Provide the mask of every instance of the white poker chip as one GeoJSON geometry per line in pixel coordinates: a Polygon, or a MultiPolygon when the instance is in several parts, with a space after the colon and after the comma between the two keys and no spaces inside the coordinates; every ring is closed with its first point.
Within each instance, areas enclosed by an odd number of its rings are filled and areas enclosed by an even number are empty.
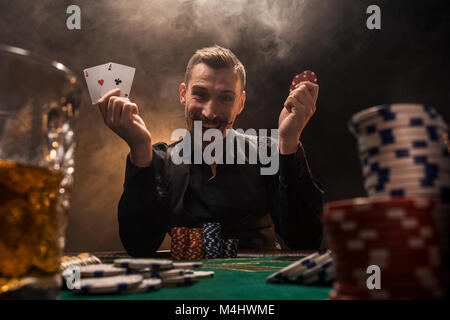
{"type": "Polygon", "coordinates": [[[362,166],[363,175],[366,176],[373,172],[389,169],[391,172],[395,172],[397,170],[414,169],[423,170],[429,167],[433,167],[440,171],[450,171],[450,163],[448,159],[435,157],[428,157],[418,156],[395,160],[378,162],[370,162],[362,166]]]}
{"type": "Polygon", "coordinates": [[[188,274],[191,275],[193,274],[193,270],[189,269],[169,269],[171,270],[163,271],[152,271],[151,273],[151,277],[154,278],[162,278],[162,279],[179,276],[188,275],[188,274]]]}
{"type": "Polygon", "coordinates": [[[438,178],[411,179],[405,180],[395,180],[387,182],[382,183],[370,184],[365,183],[365,190],[372,190],[380,192],[386,190],[392,190],[400,188],[401,189],[410,189],[429,188],[436,187],[436,190],[440,190],[441,187],[445,187],[450,188],[450,181],[448,177],[440,177],[438,178]]]}
{"type": "Polygon", "coordinates": [[[203,263],[201,262],[173,262],[173,267],[179,269],[185,269],[183,268],[191,269],[195,269],[203,267],[203,263]]]}
{"type": "Polygon", "coordinates": [[[80,280],[81,283],[80,288],[73,288],[77,293],[88,294],[105,294],[121,292],[129,289],[136,288],[143,281],[143,277],[139,275],[120,275],[122,276],[117,276],[98,278],[89,278],[80,280]]]}
{"type": "Polygon", "coordinates": [[[299,269],[302,269],[305,264],[311,261],[315,258],[319,256],[318,252],[307,256],[291,264],[272,274],[265,279],[269,282],[274,282],[287,279],[299,269]]]}
{"type": "Polygon", "coordinates": [[[294,272],[290,274],[290,277],[297,278],[303,275],[304,276],[320,271],[323,265],[324,264],[328,263],[329,265],[328,261],[332,261],[331,255],[331,251],[327,251],[327,252],[319,256],[312,259],[311,263],[305,264],[300,268],[299,268],[294,272]]]}
{"type": "Polygon", "coordinates": [[[446,174],[441,174],[435,177],[431,177],[427,175],[422,172],[412,172],[405,174],[397,174],[393,173],[392,175],[378,175],[373,173],[368,175],[365,179],[364,183],[364,187],[366,190],[372,188],[376,186],[383,186],[389,183],[398,183],[398,185],[402,185],[408,187],[410,183],[414,183],[413,184],[422,182],[424,183],[437,184],[435,183],[443,184],[450,182],[450,173],[446,174]]]}
{"type": "Polygon", "coordinates": [[[80,266],[80,274],[81,278],[96,277],[105,277],[117,275],[122,275],[126,274],[126,269],[124,268],[118,268],[111,264],[100,264],[96,265],[80,266]]]}
{"type": "Polygon", "coordinates": [[[357,113],[352,116],[352,123],[359,123],[371,118],[376,117],[381,115],[394,114],[427,114],[431,117],[438,116],[438,114],[434,108],[422,104],[404,103],[400,103],[396,104],[375,106],[361,111],[357,113]]]}
{"type": "Polygon", "coordinates": [[[193,274],[189,274],[187,275],[177,276],[165,278],[162,278],[163,286],[166,287],[177,286],[184,285],[188,285],[192,284],[196,282],[196,278],[193,274]]]}
{"type": "Polygon", "coordinates": [[[125,259],[118,259],[114,260],[114,266],[127,268],[132,269],[143,269],[148,268],[151,270],[165,270],[173,268],[173,263],[171,260],[159,259],[136,258],[127,258],[125,259]]]}
{"type": "Polygon", "coordinates": [[[214,277],[214,271],[194,271],[193,274],[196,278],[210,278],[214,277]]]}
{"type": "Polygon", "coordinates": [[[371,155],[366,152],[359,155],[363,162],[370,161],[370,162],[391,161],[411,157],[425,156],[430,157],[437,157],[450,160],[450,156],[448,151],[446,147],[442,147],[438,149],[429,149],[431,148],[423,149],[399,149],[392,151],[388,151],[375,155],[371,155]]]}
{"type": "Polygon", "coordinates": [[[400,150],[434,150],[436,149],[441,150],[446,147],[449,147],[441,141],[429,141],[422,139],[418,139],[416,140],[406,141],[398,143],[378,146],[370,148],[365,151],[359,153],[360,156],[364,157],[371,156],[379,154],[382,154],[386,152],[397,152],[400,150]]]}
{"type": "Polygon", "coordinates": [[[127,290],[122,293],[124,293],[128,294],[143,293],[148,292],[155,291],[159,289],[163,286],[162,281],[161,279],[154,278],[150,278],[148,279],[144,279],[141,284],[140,283],[138,287],[127,290]]]}
{"type": "Polygon", "coordinates": [[[396,114],[392,117],[375,116],[365,121],[358,123],[349,122],[349,130],[355,135],[364,134],[368,134],[373,131],[377,131],[387,129],[406,127],[413,128],[413,127],[428,126],[428,125],[440,127],[445,130],[448,130],[448,126],[444,119],[440,116],[433,116],[432,115],[421,112],[414,114],[396,114]]]}
{"type": "Polygon", "coordinates": [[[413,140],[421,140],[439,142],[445,144],[447,132],[437,127],[426,126],[428,127],[408,128],[388,129],[367,135],[358,135],[357,139],[358,143],[358,148],[360,152],[364,152],[372,148],[382,146],[409,142],[413,140]]]}
{"type": "Polygon", "coordinates": [[[370,197],[378,198],[382,197],[403,196],[411,196],[434,197],[439,197],[443,195],[445,191],[443,187],[423,187],[419,188],[400,188],[386,189],[382,191],[378,191],[374,188],[367,189],[367,192],[370,197]]]}

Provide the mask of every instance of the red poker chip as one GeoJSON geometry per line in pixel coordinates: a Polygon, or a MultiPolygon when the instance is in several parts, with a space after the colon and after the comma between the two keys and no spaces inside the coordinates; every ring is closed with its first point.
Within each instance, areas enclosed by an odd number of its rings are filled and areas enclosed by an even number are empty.
{"type": "Polygon", "coordinates": [[[396,231],[394,228],[390,229],[362,228],[347,232],[343,232],[339,229],[335,229],[325,228],[327,239],[335,242],[352,240],[373,241],[382,241],[385,243],[392,241],[400,241],[403,239],[409,239],[413,237],[417,237],[426,240],[432,240],[435,242],[439,242],[438,233],[431,227],[423,226],[412,229],[400,229],[396,231]]]}
{"type": "Polygon", "coordinates": [[[437,230],[433,217],[430,215],[426,217],[416,218],[409,218],[400,220],[380,221],[375,220],[369,221],[355,219],[337,223],[332,223],[324,222],[324,229],[331,233],[341,233],[345,234],[360,233],[361,230],[375,230],[380,233],[383,232],[387,234],[394,233],[399,233],[411,231],[424,232],[427,230],[436,234],[437,230]]]}
{"type": "Polygon", "coordinates": [[[434,198],[418,197],[395,197],[391,198],[359,198],[335,201],[325,204],[325,208],[327,211],[334,210],[344,210],[348,209],[353,212],[376,211],[394,207],[415,210],[432,210],[435,206],[436,202],[434,198]]]}
{"type": "Polygon", "coordinates": [[[295,76],[294,77],[290,86],[290,91],[294,90],[296,85],[302,82],[309,81],[313,83],[318,84],[318,81],[317,76],[314,72],[309,70],[306,70],[301,73],[295,76]]]}
{"type": "Polygon", "coordinates": [[[364,222],[373,223],[373,221],[380,222],[400,221],[406,218],[426,219],[430,219],[432,210],[414,210],[406,208],[399,208],[391,207],[393,208],[378,209],[363,211],[341,210],[343,209],[335,210],[331,210],[325,211],[323,217],[323,221],[331,224],[336,223],[344,222],[350,220],[356,220],[356,219],[362,223],[364,222]]]}

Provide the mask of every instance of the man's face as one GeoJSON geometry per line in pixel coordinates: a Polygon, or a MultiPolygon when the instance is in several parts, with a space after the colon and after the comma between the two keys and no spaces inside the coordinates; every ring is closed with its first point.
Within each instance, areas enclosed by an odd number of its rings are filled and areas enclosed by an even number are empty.
{"type": "Polygon", "coordinates": [[[210,128],[215,128],[220,130],[225,137],[225,130],[232,127],[237,115],[241,113],[244,107],[245,99],[245,92],[241,88],[241,82],[237,71],[232,68],[213,69],[205,64],[201,63],[194,66],[191,73],[188,88],[185,83],[180,84],[180,101],[185,107],[185,116],[188,130],[193,134],[193,121],[202,120],[203,132],[210,128]]]}

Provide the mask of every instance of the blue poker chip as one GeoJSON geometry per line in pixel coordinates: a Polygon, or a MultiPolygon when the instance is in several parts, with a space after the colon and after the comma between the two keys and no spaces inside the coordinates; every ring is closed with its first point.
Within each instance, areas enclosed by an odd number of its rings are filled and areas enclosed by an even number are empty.
{"type": "Polygon", "coordinates": [[[125,268],[115,267],[114,265],[110,264],[99,264],[95,265],[81,266],[79,268],[80,272],[80,276],[83,278],[94,277],[106,277],[110,276],[123,275],[127,273],[127,269],[125,268]]]}
{"type": "Polygon", "coordinates": [[[209,222],[203,224],[204,246],[204,257],[207,259],[213,259],[222,257],[222,253],[223,247],[221,224],[216,222],[209,222]]]}
{"type": "Polygon", "coordinates": [[[92,278],[82,279],[79,287],[74,288],[75,292],[83,294],[107,294],[121,292],[138,287],[141,282],[143,281],[143,277],[139,275],[124,275],[120,276],[116,276],[100,278],[92,278]]]}
{"type": "Polygon", "coordinates": [[[414,140],[424,140],[428,142],[437,142],[445,144],[446,131],[436,126],[425,126],[427,127],[411,128],[385,129],[369,135],[359,135],[357,139],[359,152],[364,152],[375,147],[378,147],[390,145],[401,144],[414,140]]]}
{"type": "Polygon", "coordinates": [[[363,175],[366,176],[374,172],[383,172],[387,170],[390,172],[395,172],[408,170],[413,171],[435,170],[437,172],[443,172],[450,171],[450,162],[448,159],[440,157],[422,156],[415,156],[406,158],[393,160],[389,161],[380,161],[370,162],[366,164],[363,163],[362,166],[363,175]]]}
{"type": "Polygon", "coordinates": [[[385,121],[390,121],[395,119],[399,114],[408,115],[423,115],[430,119],[439,119],[440,115],[436,111],[435,109],[430,106],[425,105],[421,104],[416,104],[406,103],[404,104],[389,104],[381,105],[369,108],[361,111],[353,115],[350,121],[349,125],[353,126],[362,122],[370,120],[372,118],[377,117],[382,119],[385,121]]]}
{"type": "Polygon", "coordinates": [[[437,186],[435,187],[428,187],[414,188],[410,187],[404,188],[398,188],[394,187],[386,188],[382,191],[377,191],[373,188],[368,189],[367,192],[370,197],[394,197],[417,196],[423,196],[436,198],[440,203],[445,204],[450,204],[450,186],[437,186]]]}
{"type": "Polygon", "coordinates": [[[384,129],[403,128],[409,128],[422,127],[430,125],[439,127],[445,130],[448,130],[448,126],[443,118],[436,114],[425,113],[421,111],[417,112],[409,113],[405,113],[400,112],[394,113],[390,112],[383,115],[377,115],[359,123],[353,123],[350,119],[348,128],[355,136],[371,134],[384,129]]]}

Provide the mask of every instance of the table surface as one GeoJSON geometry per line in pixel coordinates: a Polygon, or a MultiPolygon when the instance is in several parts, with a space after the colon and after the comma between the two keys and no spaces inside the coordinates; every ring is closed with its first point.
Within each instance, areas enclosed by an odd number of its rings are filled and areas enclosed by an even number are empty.
{"type": "MultiPolygon", "coordinates": [[[[201,270],[210,270],[215,272],[214,278],[201,278],[192,285],[173,288],[162,288],[156,291],[136,294],[92,295],[83,295],[67,290],[61,292],[61,300],[78,300],[82,299],[95,300],[320,300],[327,299],[332,287],[316,286],[305,286],[288,283],[268,283],[265,277],[308,254],[304,252],[280,251],[240,251],[237,258],[229,259],[214,259],[202,260],[204,266],[201,270]]],[[[114,258],[127,256],[123,253],[99,253],[97,254],[104,263],[111,263],[114,258]]],[[[168,257],[167,252],[159,252],[158,257],[168,257]]]]}

